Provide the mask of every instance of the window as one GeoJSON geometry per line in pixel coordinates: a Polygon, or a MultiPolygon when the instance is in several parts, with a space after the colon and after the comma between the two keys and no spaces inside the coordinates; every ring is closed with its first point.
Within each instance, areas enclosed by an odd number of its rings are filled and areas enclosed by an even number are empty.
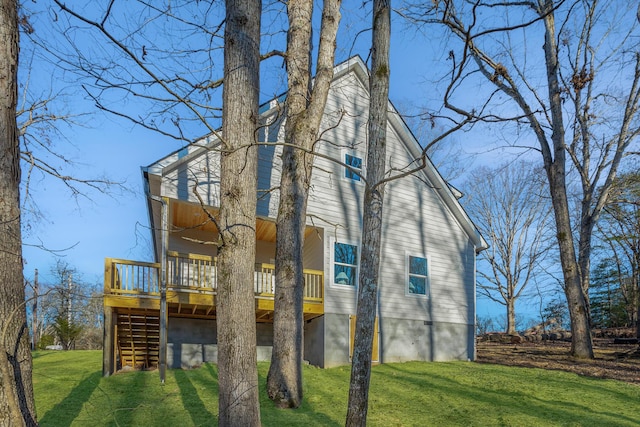
{"type": "Polygon", "coordinates": [[[334,242],[334,254],[333,283],[339,285],[355,287],[357,282],[358,252],[357,246],[349,244],[334,242]]]}
{"type": "Polygon", "coordinates": [[[428,293],[428,263],[426,258],[408,255],[408,294],[413,295],[422,295],[426,296],[428,293]]]}
{"type": "Polygon", "coordinates": [[[345,164],[352,168],[345,168],[345,178],[356,181],[361,181],[361,177],[357,174],[362,174],[363,164],[362,158],[349,154],[345,154],[345,164]]]}

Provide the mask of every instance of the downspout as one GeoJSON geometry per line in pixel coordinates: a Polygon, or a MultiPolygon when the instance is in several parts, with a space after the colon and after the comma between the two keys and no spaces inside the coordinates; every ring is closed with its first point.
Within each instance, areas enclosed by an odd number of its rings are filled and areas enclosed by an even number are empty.
{"type": "Polygon", "coordinates": [[[160,275],[160,302],[159,331],[159,370],[161,383],[165,383],[167,360],[167,302],[166,298],[167,280],[167,272],[166,272],[168,244],[168,198],[156,196],[146,193],[151,200],[161,203],[162,207],[162,218],[161,222],[162,238],[162,246],[160,264],[161,262],[160,275]]]}

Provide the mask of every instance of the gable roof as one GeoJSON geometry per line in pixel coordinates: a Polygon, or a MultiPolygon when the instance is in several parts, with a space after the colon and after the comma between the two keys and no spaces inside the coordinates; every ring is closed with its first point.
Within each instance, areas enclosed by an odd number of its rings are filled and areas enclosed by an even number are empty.
{"type": "MultiPolygon", "coordinates": [[[[476,248],[476,253],[488,248],[488,245],[458,200],[462,195],[458,190],[448,184],[440,174],[426,155],[426,165],[417,174],[423,174],[431,184],[445,205],[457,220],[476,248]]],[[[149,191],[149,175],[161,176],[187,162],[219,144],[217,136],[211,134],[168,155],[142,169],[146,190],[149,191]]],[[[423,148],[418,141],[392,103],[388,100],[388,111],[387,118],[389,124],[404,143],[408,151],[416,160],[422,156],[423,148]]],[[[333,82],[349,73],[353,73],[368,92],[369,84],[369,70],[360,56],[355,56],[337,65],[334,69],[333,82]]],[[[287,94],[283,94],[263,104],[260,108],[260,117],[265,118],[279,110],[287,94]]],[[[149,208],[151,217],[151,205],[149,208]]]]}

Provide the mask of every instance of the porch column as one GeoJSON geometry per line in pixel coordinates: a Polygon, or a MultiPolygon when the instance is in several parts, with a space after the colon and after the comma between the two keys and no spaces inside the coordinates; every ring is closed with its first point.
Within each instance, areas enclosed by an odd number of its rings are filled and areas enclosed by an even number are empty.
{"type": "Polygon", "coordinates": [[[103,345],[103,376],[107,377],[115,372],[115,317],[112,307],[105,306],[104,311],[103,345]]]}
{"type": "Polygon", "coordinates": [[[165,197],[161,198],[162,208],[162,248],[161,253],[160,284],[160,312],[159,325],[160,329],[159,334],[159,370],[161,383],[165,382],[167,362],[167,322],[168,318],[167,309],[166,291],[167,287],[167,256],[169,241],[168,230],[168,219],[169,199],[165,197]]]}

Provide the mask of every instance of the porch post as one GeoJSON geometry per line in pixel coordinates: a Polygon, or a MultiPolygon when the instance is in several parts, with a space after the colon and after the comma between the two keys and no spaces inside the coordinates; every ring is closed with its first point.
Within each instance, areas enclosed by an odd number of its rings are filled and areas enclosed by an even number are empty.
{"type": "Polygon", "coordinates": [[[113,310],[112,307],[104,306],[104,319],[103,342],[103,376],[107,377],[114,373],[114,343],[115,339],[114,334],[113,310]]]}
{"type": "Polygon", "coordinates": [[[168,237],[168,210],[169,198],[150,195],[148,197],[152,200],[161,203],[162,214],[161,225],[162,239],[161,258],[160,262],[161,264],[159,273],[160,277],[160,302],[159,325],[159,370],[161,383],[165,382],[167,351],[167,303],[166,299],[167,279],[167,265],[168,237]]]}
{"type": "MultiPolygon", "coordinates": [[[[115,372],[115,342],[116,338],[115,334],[114,309],[103,302],[103,372],[103,376],[107,377],[115,372]]],[[[111,286],[113,275],[112,265],[111,261],[108,257],[105,261],[104,286],[104,296],[106,297],[111,291],[111,286]]]]}
{"type": "Polygon", "coordinates": [[[168,240],[168,198],[164,197],[161,199],[162,207],[162,242],[160,278],[160,312],[159,325],[160,329],[159,334],[160,345],[159,352],[159,369],[161,382],[165,383],[167,360],[167,302],[166,298],[167,280],[167,262],[168,240]]]}

